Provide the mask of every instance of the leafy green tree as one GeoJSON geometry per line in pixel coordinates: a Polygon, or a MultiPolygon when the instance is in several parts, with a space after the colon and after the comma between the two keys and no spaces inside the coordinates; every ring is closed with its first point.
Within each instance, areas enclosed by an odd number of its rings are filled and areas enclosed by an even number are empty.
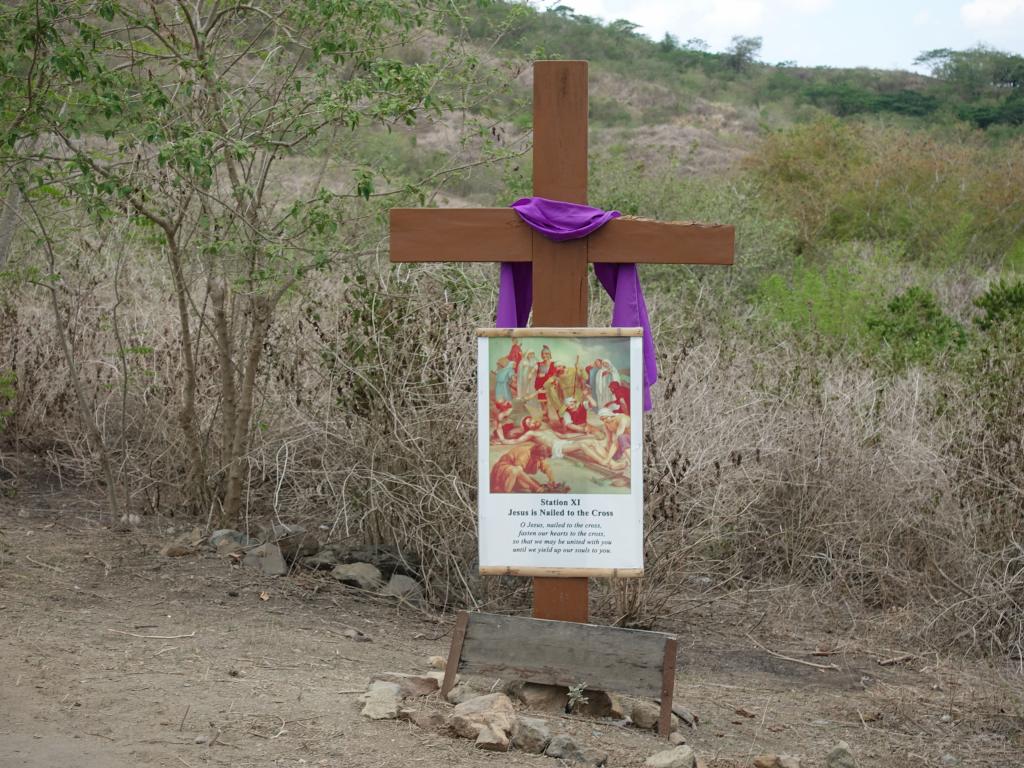
{"type": "Polygon", "coordinates": [[[609,24],[609,29],[616,33],[626,35],[635,35],[637,29],[641,26],[626,19],[617,19],[609,24]]]}
{"type": "Polygon", "coordinates": [[[678,38],[667,31],[658,45],[661,51],[665,52],[669,52],[677,50],[680,47],[678,38]]]}
{"type": "MultiPolygon", "coordinates": [[[[278,306],[311,271],[327,269],[353,247],[351,223],[375,211],[369,205],[385,195],[418,196],[420,187],[403,181],[396,185],[346,152],[354,132],[373,126],[392,129],[453,106],[457,97],[471,98],[477,63],[454,43],[434,47],[423,63],[407,63],[401,54],[421,38],[450,30],[459,5],[439,0],[267,0],[142,3],[117,0],[22,0],[0,11],[0,85],[5,173],[28,198],[74,206],[97,221],[119,217],[154,239],[166,264],[177,307],[182,367],[179,422],[188,454],[184,493],[197,510],[219,504],[222,524],[235,524],[239,515],[260,365],[278,306]],[[200,336],[214,338],[218,389],[218,426],[199,423],[200,336]],[[300,153],[322,157],[320,173],[298,178],[289,160],[300,153]]],[[[436,171],[425,183],[445,175],[436,171]]]]}
{"type": "Polygon", "coordinates": [[[1024,57],[980,45],[966,50],[960,51],[944,48],[925,51],[916,58],[914,63],[930,67],[932,75],[951,84],[963,99],[972,100],[979,98],[992,88],[1019,87],[1024,80],[1024,57]]]}
{"type": "Polygon", "coordinates": [[[759,57],[763,42],[762,37],[733,36],[729,47],[725,51],[727,66],[735,72],[741,72],[746,70],[756,62],[759,57]]]}

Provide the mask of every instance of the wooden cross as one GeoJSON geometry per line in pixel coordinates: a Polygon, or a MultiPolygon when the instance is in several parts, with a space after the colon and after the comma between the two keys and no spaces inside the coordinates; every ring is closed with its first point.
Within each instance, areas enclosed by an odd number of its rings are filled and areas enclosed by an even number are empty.
{"type": "MultiPolygon", "coordinates": [[[[532,262],[534,327],[586,327],[590,263],[647,263],[727,265],[733,263],[734,231],[731,226],[660,222],[633,218],[616,218],[585,238],[561,242],[552,241],[529,228],[512,208],[446,209],[393,209],[390,213],[390,260],[396,262],[532,262]]],[[[539,61],[534,63],[534,104],[533,187],[535,196],[576,203],[587,204],[588,168],[588,65],[586,61],[539,61]]],[[[534,577],[534,618],[581,622],[588,621],[588,579],[581,578],[534,577]]]]}

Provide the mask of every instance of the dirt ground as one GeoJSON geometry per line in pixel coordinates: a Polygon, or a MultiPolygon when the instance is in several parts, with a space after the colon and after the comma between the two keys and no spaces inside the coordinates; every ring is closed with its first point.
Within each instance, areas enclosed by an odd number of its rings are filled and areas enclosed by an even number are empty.
{"type": "MultiPolygon", "coordinates": [[[[120,533],[96,494],[61,488],[57,477],[38,474],[0,502],[0,523],[8,550],[0,559],[0,768],[199,766],[555,766],[559,761],[520,753],[496,754],[477,751],[471,743],[397,721],[370,722],[359,715],[357,699],[373,671],[424,671],[427,656],[446,653],[453,617],[431,616],[350,590],[326,577],[306,573],[266,580],[209,551],[177,559],[161,557],[158,550],[171,539],[166,519],[120,533]],[[354,642],[343,634],[350,626],[367,634],[373,642],[354,642]]],[[[761,751],[797,755],[805,768],[824,765],[824,754],[840,739],[849,743],[860,767],[1024,766],[1024,707],[1019,696],[1024,678],[1008,668],[891,645],[893,617],[829,611],[787,589],[759,596],[741,595],[701,601],[659,626],[681,637],[676,700],[700,717],[699,726],[684,735],[709,768],[747,767],[761,751]],[[840,668],[820,670],[773,654],[840,668]],[[877,662],[906,655],[908,660],[883,666],[877,662]],[[837,650],[832,656],[812,656],[821,648],[837,650]]],[[[609,767],[641,766],[645,758],[666,745],[654,735],[607,721],[551,716],[552,726],[609,753],[609,767]]],[[[450,709],[433,695],[422,706],[442,711],[450,709]]]]}

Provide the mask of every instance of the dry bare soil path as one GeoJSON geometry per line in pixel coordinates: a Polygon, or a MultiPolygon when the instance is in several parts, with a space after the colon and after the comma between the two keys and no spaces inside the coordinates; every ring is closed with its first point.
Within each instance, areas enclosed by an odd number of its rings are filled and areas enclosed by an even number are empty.
{"type": "MultiPolygon", "coordinates": [[[[119,533],[95,496],[61,489],[55,478],[37,477],[31,486],[0,500],[0,526],[8,542],[0,563],[0,768],[187,766],[558,766],[559,761],[520,753],[494,754],[477,751],[471,743],[397,721],[369,722],[359,715],[357,697],[374,671],[423,671],[428,655],[446,653],[451,616],[433,617],[354,592],[312,573],[265,581],[212,552],[171,559],[157,553],[172,536],[152,523],[119,533]],[[343,634],[351,626],[371,636],[372,642],[354,642],[343,634]]],[[[803,766],[820,766],[831,745],[847,740],[861,767],[961,766],[1023,766],[1021,679],[1008,669],[890,646],[880,623],[854,614],[833,614],[787,592],[755,598],[745,595],[691,601],[693,607],[657,628],[679,632],[681,653],[676,699],[700,716],[700,725],[685,736],[709,768],[747,767],[761,751],[799,755],[803,766]],[[772,655],[766,650],[840,668],[824,671],[772,655]],[[914,655],[904,663],[880,666],[878,660],[902,652],[914,655]],[[814,657],[809,653],[819,647],[836,648],[834,656],[814,657]]],[[[553,726],[609,753],[609,766],[637,766],[665,744],[651,734],[605,721],[552,717],[553,726]]],[[[448,705],[428,700],[424,706],[444,712],[448,705]]]]}

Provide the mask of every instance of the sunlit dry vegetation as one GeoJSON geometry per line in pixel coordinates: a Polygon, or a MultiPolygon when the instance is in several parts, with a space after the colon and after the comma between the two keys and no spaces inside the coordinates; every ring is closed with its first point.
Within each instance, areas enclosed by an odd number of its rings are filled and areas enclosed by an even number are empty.
{"type": "MultiPolygon", "coordinates": [[[[204,60],[186,20],[134,11],[131,3],[61,3],[47,35],[36,34],[20,3],[0,12],[4,27],[22,32],[23,49],[3,43],[3,179],[13,239],[0,284],[0,423],[5,451],[42,451],[66,481],[102,485],[117,512],[250,525],[270,517],[323,524],[330,538],[392,543],[418,557],[434,604],[490,606],[522,585],[475,575],[474,328],[493,322],[494,275],[488,267],[390,267],[383,214],[390,205],[431,203],[446,195],[501,205],[530,188],[521,89],[497,90],[523,63],[507,51],[516,20],[438,17],[427,2],[337,3],[337,14],[363,13],[363,44],[339,44],[323,5],[295,2],[295,17],[267,14],[225,19],[218,56],[204,60]],[[238,50],[238,74],[204,80],[204,67],[224,67],[238,50]]],[[[637,163],[636,134],[619,133],[593,156],[591,202],[654,218],[728,221],[737,227],[737,264],[729,270],[650,267],[644,273],[663,371],[646,435],[648,576],[639,583],[611,583],[606,619],[646,627],[696,594],[799,583],[819,598],[915,617],[900,629],[922,642],[1021,659],[1024,643],[1024,148],[1012,130],[996,136],[953,114],[940,126],[874,115],[857,120],[826,115],[808,99],[759,107],[743,95],[756,64],[690,51],[702,67],[685,69],[663,109],[682,121],[678,99],[699,77],[723,84],[702,95],[736,98],[729,107],[744,138],[728,173],[688,175],[686,150],[637,163]],[[801,120],[779,121],[791,105],[801,120]]],[[[645,112],[597,91],[593,104],[605,125],[635,128],[645,112]]],[[[652,58],[660,72],[690,55],[668,40],[652,58]]],[[[658,47],[621,28],[609,35],[642,52],[658,47]]],[[[604,323],[609,310],[594,291],[592,323],[604,323]]],[[[765,67],[751,76],[770,83],[776,71],[765,67]]],[[[584,32],[592,22],[559,18],[584,32]]]]}

